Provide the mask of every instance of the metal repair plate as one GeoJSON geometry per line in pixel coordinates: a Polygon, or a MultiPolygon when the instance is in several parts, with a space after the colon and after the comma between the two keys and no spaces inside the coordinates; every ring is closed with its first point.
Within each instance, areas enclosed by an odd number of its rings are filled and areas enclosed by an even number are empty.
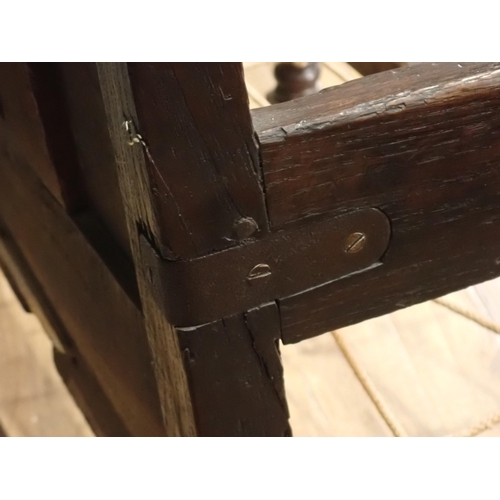
{"type": "Polygon", "coordinates": [[[270,301],[283,298],[327,283],[366,269],[378,262],[387,248],[390,237],[390,223],[384,212],[370,207],[298,228],[267,234],[261,239],[206,256],[186,261],[172,261],[160,260],[161,294],[169,321],[176,326],[185,327],[207,323],[245,311],[270,301]]]}

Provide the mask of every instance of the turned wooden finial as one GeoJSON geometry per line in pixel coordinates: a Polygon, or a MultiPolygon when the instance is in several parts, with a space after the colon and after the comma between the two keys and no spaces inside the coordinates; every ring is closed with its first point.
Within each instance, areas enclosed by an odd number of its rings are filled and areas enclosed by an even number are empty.
{"type": "Polygon", "coordinates": [[[274,71],[277,82],[277,87],[268,96],[269,102],[274,103],[283,102],[315,93],[321,89],[318,80],[320,72],[320,67],[318,62],[283,62],[277,64],[274,71]]]}

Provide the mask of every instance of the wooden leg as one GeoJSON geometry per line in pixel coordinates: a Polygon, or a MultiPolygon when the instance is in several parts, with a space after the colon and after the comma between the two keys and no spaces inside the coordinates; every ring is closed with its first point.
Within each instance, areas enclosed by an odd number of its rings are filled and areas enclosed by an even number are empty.
{"type": "Polygon", "coordinates": [[[277,82],[277,87],[267,96],[270,103],[276,103],[285,102],[297,98],[306,96],[318,92],[320,89],[319,81],[320,69],[319,63],[315,62],[283,62],[277,64],[275,70],[275,75],[277,82]]]}
{"type": "Polygon", "coordinates": [[[278,310],[274,302],[248,312],[195,328],[177,329],[180,347],[182,351],[190,389],[198,436],[290,436],[289,416],[284,390],[283,375],[278,342],[280,332],[278,310]]]}
{"type": "MultiPolygon", "coordinates": [[[[140,135],[134,130],[138,119],[137,102],[143,120],[149,120],[154,107],[143,102],[144,88],[138,85],[141,68],[114,64],[98,64],[99,80],[117,167],[120,190],[122,194],[146,332],[153,360],[159,397],[162,407],[165,428],[167,436],[289,436],[288,414],[284,395],[282,373],[276,342],[281,336],[278,310],[274,303],[256,310],[201,326],[182,329],[176,327],[168,320],[168,293],[163,278],[161,267],[163,258],[181,257],[172,253],[170,237],[174,234],[165,223],[158,201],[174,199],[153,157],[149,135],[140,135]],[[138,88],[134,94],[130,80],[131,73],[138,88]]],[[[150,81],[158,69],[163,76],[157,80],[163,83],[166,73],[175,73],[172,68],[161,66],[145,68],[152,73],[145,79],[150,81]]],[[[192,240],[182,251],[182,258],[198,254],[202,248],[192,240]]],[[[193,126],[198,127],[210,114],[201,106],[202,113],[193,126]]],[[[186,109],[186,116],[192,118],[193,109],[199,106],[199,96],[198,91],[192,108],[186,109]]],[[[215,66],[206,68],[209,73],[215,71],[213,78],[219,78],[221,72],[215,66]]],[[[235,85],[244,84],[236,67],[235,85]]],[[[176,202],[175,219],[179,219],[182,212],[176,202]]],[[[177,96],[172,94],[167,102],[177,103],[177,96]]],[[[219,149],[219,138],[209,141],[219,149]]],[[[197,129],[196,136],[205,137],[206,133],[197,129]]],[[[200,148],[196,162],[205,154],[200,148]]],[[[231,214],[231,232],[234,231],[234,218],[231,214]]],[[[152,123],[152,131],[158,128],[158,123],[152,123]]],[[[233,164],[224,160],[224,168],[233,164]]],[[[239,149],[249,149],[245,142],[239,149]]],[[[188,231],[191,239],[196,231],[188,231]]],[[[237,101],[227,96],[228,102],[237,101]]],[[[239,144],[238,136],[232,140],[239,144]]]]}

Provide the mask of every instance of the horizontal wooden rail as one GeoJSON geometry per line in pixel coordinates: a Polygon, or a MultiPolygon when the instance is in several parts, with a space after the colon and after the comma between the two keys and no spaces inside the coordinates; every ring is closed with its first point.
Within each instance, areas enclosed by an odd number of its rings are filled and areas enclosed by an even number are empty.
{"type": "Polygon", "coordinates": [[[386,72],[361,79],[294,101],[251,111],[259,141],[269,218],[274,230],[322,218],[329,218],[353,209],[372,207],[382,210],[390,219],[393,234],[381,267],[279,301],[284,341],[290,342],[386,313],[492,278],[500,274],[500,102],[500,64],[434,64],[428,63],[386,72]]]}

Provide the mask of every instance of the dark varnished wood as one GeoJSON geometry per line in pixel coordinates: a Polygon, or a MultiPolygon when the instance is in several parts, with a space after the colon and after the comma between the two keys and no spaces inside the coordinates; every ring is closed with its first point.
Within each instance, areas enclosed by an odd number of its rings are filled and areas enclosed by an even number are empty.
{"type": "Polygon", "coordinates": [[[258,154],[255,142],[241,63],[136,63],[128,66],[137,113],[137,129],[147,147],[146,162],[154,195],[152,199],[158,218],[158,243],[163,256],[169,258],[197,256],[235,245],[243,238],[268,231],[264,199],[260,182],[258,154]],[[247,228],[249,218],[257,224],[247,228]]]}
{"type": "Polygon", "coordinates": [[[143,237],[141,244],[141,250],[147,262],[147,267],[158,273],[158,281],[155,285],[155,296],[170,321],[177,326],[193,326],[210,322],[242,312],[273,300],[285,297],[356,272],[360,272],[379,264],[390,240],[390,222],[380,210],[371,209],[355,211],[315,224],[271,234],[261,240],[196,259],[185,261],[164,261],[143,237]],[[346,247],[350,237],[362,233],[365,244],[359,252],[347,252],[346,247]]]}
{"type": "Polygon", "coordinates": [[[0,183],[0,212],[2,221],[16,242],[37,281],[41,284],[48,300],[55,310],[65,330],[121,417],[132,435],[163,435],[164,431],[149,349],[140,312],[111,273],[101,258],[63,208],[40,182],[38,178],[20,157],[7,156],[0,145],[0,162],[2,179],[0,183]]]}
{"type": "Polygon", "coordinates": [[[59,63],[58,68],[64,93],[71,131],[75,145],[82,177],[87,195],[87,203],[98,215],[109,232],[124,251],[130,255],[130,247],[124,211],[118,182],[117,169],[109,135],[99,82],[95,63],[59,63]]]}
{"type": "Polygon", "coordinates": [[[385,72],[311,96],[253,112],[251,123],[240,64],[148,64],[102,63],[91,65],[40,66],[38,70],[16,65],[20,97],[11,82],[0,86],[0,220],[19,257],[3,259],[30,308],[71,337],[57,361],[67,382],[101,435],[282,436],[290,434],[278,340],[288,343],[369,318],[499,275],[500,185],[500,64],[430,64],[385,72]],[[234,255],[235,268],[244,267],[246,247],[277,235],[286,241],[258,257],[274,258],[278,270],[281,252],[295,252],[303,242],[320,246],[286,268],[281,279],[307,277],[314,252],[328,250],[332,241],[315,237],[313,226],[360,208],[379,209],[390,219],[391,235],[387,251],[372,268],[347,270],[349,274],[321,286],[321,264],[316,279],[293,289],[295,295],[276,298],[272,288],[264,306],[215,313],[218,320],[197,326],[180,325],[164,308],[167,302],[189,312],[183,300],[186,285],[200,288],[186,295],[195,305],[199,297],[216,296],[222,305],[235,290],[219,280],[229,276],[227,255],[234,255]],[[78,156],[83,188],[88,193],[83,204],[64,187],[78,185],[71,143],[78,156]],[[213,281],[194,270],[193,260],[220,259],[213,281]],[[57,120],[46,118],[62,103],[70,141],[62,142],[57,120]],[[161,273],[162,266],[179,264],[188,266],[171,285],[161,273]],[[93,386],[99,394],[95,406],[89,405],[93,386]],[[110,413],[112,425],[96,416],[102,412],[110,413]],[[65,177],[63,164],[74,177],[65,177]],[[211,295],[210,283],[219,283],[211,295]]]}
{"type": "MultiPolygon", "coordinates": [[[[227,319],[228,326],[210,338],[213,350],[224,354],[218,373],[212,369],[213,351],[199,351],[196,340],[192,345],[200,360],[188,389],[177,332],[157,305],[154,274],[144,259],[138,241],[145,238],[171,259],[178,254],[164,249],[181,243],[185,235],[165,218],[162,202],[175,203],[175,217],[190,220],[200,245],[179,251],[180,255],[195,256],[234,245],[267,232],[268,226],[258,168],[258,158],[240,64],[174,65],[174,76],[187,99],[171,117],[163,107],[161,118],[168,117],[167,122],[153,123],[152,145],[161,126],[184,126],[169,137],[174,155],[158,158],[163,171],[161,184],[157,184],[157,162],[135,107],[148,118],[157,103],[135,96],[129,83],[129,73],[137,87],[146,66],[129,71],[133,65],[100,65],[97,72],[89,65],[60,65],[48,67],[67,105],[68,119],[65,124],[78,153],[79,165],[73,157],[67,167],[79,167],[87,195],[81,209],[70,218],[56,200],[66,201],[48,181],[42,184],[44,172],[36,163],[43,144],[34,144],[32,157],[27,157],[22,148],[12,147],[18,136],[1,135],[2,184],[0,188],[0,214],[9,234],[13,237],[34,283],[39,283],[44,295],[41,317],[52,311],[50,322],[59,324],[70,335],[68,355],[56,355],[56,363],[72,394],[99,435],[284,435],[290,433],[277,342],[279,338],[279,316],[275,304],[263,312],[251,311],[227,319]],[[121,214],[125,214],[136,279],[131,281],[128,260],[116,247],[117,240],[125,250],[121,214]],[[249,384],[245,391],[228,376],[236,361],[239,368],[248,367],[249,384]],[[172,198],[170,189],[176,153],[182,157],[176,168],[182,187],[172,198]],[[219,375],[225,375],[227,388],[236,397],[237,405],[218,391],[219,375]],[[206,408],[198,402],[202,392],[216,396],[217,405],[206,408]],[[159,418],[158,393],[164,418],[159,418]],[[195,411],[198,419],[196,426],[191,412],[195,411]],[[127,131],[123,122],[131,123],[127,131]],[[197,79],[208,84],[202,87],[197,79]]],[[[141,83],[150,84],[151,95],[169,79],[155,80],[155,71],[141,83]]],[[[157,92],[171,100],[172,85],[157,92]]],[[[50,130],[42,121],[39,133],[49,135],[50,130]]],[[[53,155],[61,155],[56,140],[53,155]]],[[[41,82],[39,92],[48,92],[41,82]]]]}
{"type": "Polygon", "coordinates": [[[101,436],[130,436],[129,432],[95,377],[85,364],[81,356],[76,350],[73,342],[58,314],[45,292],[22,255],[16,243],[4,228],[0,227],[0,264],[6,274],[10,284],[23,298],[29,311],[36,314],[42,325],[54,345],[54,358],[56,366],[65,383],[96,435],[101,436]]]}
{"type": "MultiPolygon", "coordinates": [[[[149,343],[154,354],[154,365],[167,434],[172,436],[209,435],[251,435],[260,436],[289,434],[281,368],[276,343],[280,336],[278,311],[274,303],[261,311],[254,310],[217,321],[213,324],[185,329],[175,328],[165,313],[164,301],[172,301],[177,291],[175,287],[165,290],[159,264],[162,259],[159,246],[166,235],[176,236],[158,211],[158,197],[170,197],[170,186],[156,184],[151,172],[152,160],[148,133],[139,128],[135,133],[136,143],[123,127],[123,116],[128,117],[131,123],[143,123],[136,118],[142,99],[135,99],[129,81],[129,68],[123,64],[98,64],[98,72],[118,169],[118,174],[127,220],[138,285],[149,343]]],[[[187,64],[176,67],[176,78],[180,79],[189,101],[198,103],[192,115],[202,120],[199,126],[206,144],[216,149],[216,140],[225,142],[227,150],[213,150],[213,159],[220,170],[214,178],[216,183],[205,183],[193,176],[191,187],[204,190],[209,197],[230,196],[234,203],[243,195],[252,197],[252,189],[244,193],[236,182],[248,165],[235,161],[243,152],[233,149],[234,141],[244,139],[244,134],[224,126],[225,115],[212,115],[212,109],[225,110],[219,96],[208,96],[206,101],[199,102],[186,75],[198,74],[202,82],[215,80],[223,74],[228,75],[228,82],[219,81],[221,87],[216,92],[229,91],[227,83],[231,84],[231,75],[222,71],[220,65],[194,66],[187,64]],[[222,192],[218,183],[227,181],[226,175],[235,175],[222,192]],[[220,104],[214,109],[213,99],[220,104]]],[[[244,228],[237,228],[241,238],[252,236],[254,227],[248,220],[244,228]]],[[[187,162],[183,173],[190,181],[190,174],[200,168],[187,162]]],[[[224,101],[239,100],[238,94],[228,93],[222,95],[224,101]]],[[[211,210],[204,219],[200,213],[196,224],[211,218],[211,210]]],[[[154,72],[145,82],[146,87],[154,82],[155,76],[154,72]]],[[[152,131],[169,133],[168,128],[160,129],[157,123],[152,131]]],[[[182,146],[182,140],[171,138],[171,144],[182,146]]],[[[204,146],[200,144],[196,152],[203,157],[204,146]]],[[[179,102],[175,101],[169,109],[173,114],[179,102]]],[[[198,137],[188,123],[187,128],[194,134],[190,139],[198,137]]],[[[198,90],[204,95],[204,85],[197,85],[198,90]]],[[[236,240],[230,240],[224,246],[232,246],[236,240]]],[[[162,85],[171,80],[167,73],[162,85]]],[[[195,237],[204,237],[200,228],[195,237]]],[[[200,287],[207,286],[200,276],[200,287]]],[[[197,199],[185,200],[192,205],[197,199]]],[[[208,200],[201,198],[200,207],[208,200]]],[[[212,168],[204,163],[208,173],[212,168]]],[[[168,126],[178,126],[170,121],[168,126]]]]}
{"type": "Polygon", "coordinates": [[[287,436],[291,433],[288,421],[288,410],[284,391],[283,374],[278,345],[280,336],[279,315],[275,302],[257,309],[195,328],[177,330],[191,389],[199,436],[287,436]]]}
{"type": "Polygon", "coordinates": [[[175,330],[166,317],[156,296],[157,292],[155,285],[159,280],[156,270],[148,265],[140,244],[141,239],[146,238],[154,245],[162,241],[164,227],[159,222],[155,196],[166,196],[165,185],[161,191],[153,191],[147,167],[148,153],[138,136],[131,136],[130,125],[137,123],[136,109],[129,78],[127,65],[123,63],[99,63],[97,68],[100,86],[106,113],[106,120],[118,169],[118,179],[125,213],[138,288],[147,338],[153,357],[153,364],[166,434],[170,436],[195,436],[196,432],[191,398],[175,330]],[[124,129],[124,118],[128,127],[124,129]]]}
{"type": "Polygon", "coordinates": [[[84,205],[85,196],[77,163],[75,149],[72,136],[70,132],[67,112],[57,69],[52,63],[2,63],[0,67],[0,135],[5,138],[9,148],[14,152],[22,155],[35,171],[54,197],[70,211],[78,210],[84,205]]]}
{"type": "Polygon", "coordinates": [[[270,217],[273,227],[281,227],[320,216],[329,217],[357,207],[379,207],[391,220],[392,238],[382,266],[280,301],[284,341],[290,342],[398,309],[497,276],[500,272],[497,236],[500,226],[500,116],[497,112],[500,102],[500,64],[423,64],[376,75],[340,86],[292,103],[255,111],[254,122],[259,136],[270,217]]]}

